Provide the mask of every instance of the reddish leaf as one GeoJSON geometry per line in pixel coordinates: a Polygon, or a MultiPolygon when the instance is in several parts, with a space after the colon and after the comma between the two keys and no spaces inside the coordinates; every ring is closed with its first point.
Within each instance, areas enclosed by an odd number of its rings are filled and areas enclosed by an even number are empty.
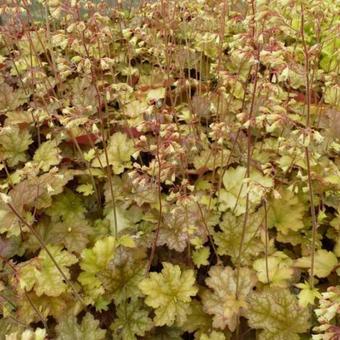
{"type": "Polygon", "coordinates": [[[66,142],[69,144],[75,144],[75,140],[79,145],[91,145],[96,142],[99,138],[100,137],[96,134],[89,133],[89,134],[80,135],[74,138],[76,140],[71,139],[66,142]]]}

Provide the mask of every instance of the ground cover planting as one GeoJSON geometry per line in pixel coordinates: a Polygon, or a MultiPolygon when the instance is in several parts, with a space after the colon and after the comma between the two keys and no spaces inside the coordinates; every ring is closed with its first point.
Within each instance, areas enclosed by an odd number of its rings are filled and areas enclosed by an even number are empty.
{"type": "Polygon", "coordinates": [[[0,340],[146,339],[251,340],[340,339],[340,171],[339,2],[332,0],[260,0],[238,1],[224,0],[142,1],[134,6],[129,1],[110,4],[104,2],[51,0],[27,1],[6,0],[0,3],[0,225],[0,340]]]}

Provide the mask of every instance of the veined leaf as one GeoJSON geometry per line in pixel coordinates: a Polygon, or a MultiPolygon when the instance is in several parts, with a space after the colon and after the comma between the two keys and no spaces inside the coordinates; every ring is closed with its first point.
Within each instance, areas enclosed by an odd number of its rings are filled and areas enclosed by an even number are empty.
{"type": "MultiPolygon", "coordinates": [[[[286,289],[278,288],[268,288],[261,291],[253,293],[249,298],[249,306],[245,314],[248,319],[250,327],[264,330],[261,337],[264,339],[276,339],[279,333],[286,337],[285,339],[299,339],[298,334],[303,333],[309,328],[309,310],[299,307],[297,298],[286,289]]],[[[284,339],[281,335],[278,339],[284,339]]]]}
{"type": "Polygon", "coordinates": [[[25,162],[27,158],[26,151],[30,145],[33,141],[30,134],[28,130],[21,130],[16,126],[9,127],[3,128],[0,134],[0,153],[2,153],[4,160],[5,158],[10,166],[14,166],[21,162],[25,162]]]}
{"type": "Polygon", "coordinates": [[[58,144],[54,141],[47,141],[43,143],[42,143],[38,149],[37,149],[33,158],[33,159],[43,171],[48,171],[52,166],[57,165],[61,161],[60,150],[57,145],[58,144]]]}
{"type": "Polygon", "coordinates": [[[106,330],[99,328],[99,321],[94,319],[91,313],[87,313],[83,318],[80,324],[78,324],[76,317],[70,316],[66,316],[60,321],[56,327],[57,335],[57,340],[100,340],[105,339],[106,330]]]}
{"type": "Polygon", "coordinates": [[[287,286],[288,282],[293,276],[293,260],[282,252],[278,251],[271,255],[267,258],[261,258],[254,261],[253,268],[256,270],[259,281],[266,283],[271,283],[272,285],[283,286],[287,286]],[[267,271],[267,264],[268,266],[268,274],[267,271]]]}
{"type": "Polygon", "coordinates": [[[287,190],[280,192],[281,198],[277,199],[274,199],[270,202],[268,214],[268,223],[270,227],[274,226],[283,234],[287,234],[291,230],[296,231],[304,227],[303,216],[305,211],[305,207],[293,193],[287,190]]]}
{"type": "Polygon", "coordinates": [[[90,303],[94,303],[104,292],[104,289],[100,280],[97,274],[103,271],[107,270],[110,262],[113,258],[116,248],[116,244],[115,240],[113,236],[107,236],[107,237],[97,241],[92,249],[86,249],[81,253],[81,257],[80,266],[82,270],[77,280],[81,283],[90,299],[89,298],[90,303]]]}
{"type": "Polygon", "coordinates": [[[196,300],[192,300],[191,304],[190,313],[189,313],[185,322],[182,327],[182,329],[189,333],[208,332],[212,327],[212,320],[211,316],[204,312],[203,307],[200,301],[196,300]]]}
{"type": "MultiPolygon", "coordinates": [[[[314,271],[315,275],[321,278],[327,277],[335,267],[336,266],[338,262],[337,258],[334,253],[323,249],[320,249],[316,251],[314,261],[314,271]]],[[[310,268],[311,266],[311,256],[306,256],[308,257],[303,257],[299,259],[295,262],[295,266],[303,268],[310,268]]]]}
{"type": "Polygon", "coordinates": [[[108,147],[107,151],[108,157],[108,163],[107,165],[106,157],[104,152],[100,155],[99,160],[95,158],[92,162],[93,167],[105,167],[108,165],[112,165],[115,174],[119,174],[123,172],[125,168],[131,168],[131,162],[130,157],[136,152],[133,141],[126,136],[128,135],[118,132],[111,136],[108,142],[108,147]]]}
{"type": "Polygon", "coordinates": [[[221,190],[219,198],[220,198],[222,204],[220,208],[223,211],[229,208],[237,217],[245,212],[246,200],[247,192],[249,192],[249,199],[251,203],[255,205],[259,204],[266,191],[273,186],[273,180],[269,177],[263,176],[257,169],[252,169],[250,173],[250,178],[246,180],[246,168],[242,166],[238,166],[237,168],[231,168],[226,171],[223,177],[223,182],[225,189],[221,190]],[[246,181],[250,182],[247,185],[246,181]]]}
{"type": "Polygon", "coordinates": [[[185,270],[182,272],[179,266],[164,262],[163,265],[163,269],[161,273],[151,273],[149,278],[144,279],[139,285],[142,293],[146,295],[145,303],[149,306],[155,309],[155,316],[154,321],[157,326],[167,325],[170,326],[176,322],[180,324],[184,322],[190,310],[190,305],[191,297],[196,295],[198,289],[194,286],[195,281],[194,272],[191,270],[185,270]]]}
{"type": "Polygon", "coordinates": [[[301,289],[301,290],[298,296],[299,300],[299,305],[302,307],[306,307],[310,304],[313,305],[316,298],[320,299],[322,296],[317,288],[313,288],[309,283],[305,282],[306,283],[301,283],[294,285],[297,287],[301,289]]]}
{"type": "Polygon", "coordinates": [[[213,326],[216,328],[223,329],[227,326],[232,331],[236,330],[237,321],[239,316],[244,313],[248,306],[247,299],[257,280],[254,272],[247,268],[241,268],[239,275],[239,285],[238,298],[236,298],[237,274],[231,267],[213,266],[209,271],[209,276],[206,280],[206,283],[210,290],[205,290],[202,296],[203,307],[206,312],[213,315],[213,326]]]}
{"type": "Polygon", "coordinates": [[[127,303],[121,304],[117,309],[117,318],[111,326],[113,333],[114,337],[124,340],[133,340],[137,339],[137,336],[144,336],[146,332],[150,330],[153,326],[152,320],[148,316],[149,313],[146,309],[142,308],[142,305],[139,300],[135,300],[127,303]]]}
{"type": "Polygon", "coordinates": [[[203,265],[204,266],[208,265],[209,263],[208,259],[210,254],[210,249],[207,247],[203,247],[198,249],[193,252],[192,257],[193,261],[198,268],[203,265]]]}
{"type": "MultiPolygon", "coordinates": [[[[236,216],[230,212],[226,212],[223,216],[223,220],[219,225],[221,231],[213,233],[214,240],[217,246],[218,255],[229,255],[234,263],[238,260],[241,238],[242,238],[244,218],[243,216],[236,216]]],[[[254,257],[264,250],[264,245],[261,241],[260,236],[260,228],[263,221],[263,216],[261,212],[258,212],[253,214],[249,215],[244,237],[244,245],[241,259],[242,263],[250,263],[254,257]]]]}
{"type": "MultiPolygon", "coordinates": [[[[64,281],[64,279],[59,271],[45,250],[43,248],[37,258],[22,264],[20,270],[20,288],[23,290],[30,290],[34,287],[35,291],[38,296],[44,295],[43,294],[54,297],[58,296],[67,291],[67,285],[64,281]]],[[[78,262],[78,260],[75,256],[64,250],[63,251],[61,246],[53,245],[47,245],[48,249],[51,254],[67,278],[71,277],[68,267],[78,262]]]]}

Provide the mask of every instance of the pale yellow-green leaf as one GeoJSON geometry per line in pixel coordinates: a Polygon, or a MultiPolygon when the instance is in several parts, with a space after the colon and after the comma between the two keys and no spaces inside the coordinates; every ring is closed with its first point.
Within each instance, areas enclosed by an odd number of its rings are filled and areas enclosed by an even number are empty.
{"type": "MultiPolygon", "coordinates": [[[[322,249],[320,249],[315,252],[314,263],[314,274],[320,278],[324,278],[328,276],[336,266],[338,262],[337,258],[333,252],[322,249]]],[[[297,259],[294,265],[301,268],[311,268],[311,256],[307,256],[297,259]]]]}
{"type": "Polygon", "coordinates": [[[33,141],[30,134],[28,130],[21,130],[16,126],[7,127],[2,129],[0,133],[0,152],[7,161],[10,166],[14,166],[21,162],[25,162],[27,158],[26,151],[29,146],[33,141]]]}
{"type": "Polygon", "coordinates": [[[297,196],[293,193],[287,190],[282,190],[284,191],[280,191],[281,198],[274,199],[269,203],[268,220],[269,227],[275,226],[281,233],[286,235],[291,230],[296,231],[301,229],[304,227],[303,218],[305,210],[304,204],[299,200],[297,196]]]}
{"type": "Polygon", "coordinates": [[[203,247],[198,249],[193,252],[192,257],[194,263],[198,268],[203,265],[204,266],[208,265],[209,263],[208,259],[210,254],[210,249],[207,247],[203,247]]]}
{"type": "Polygon", "coordinates": [[[76,340],[80,339],[85,340],[101,340],[105,339],[106,331],[99,327],[99,321],[94,318],[92,314],[88,312],[82,319],[79,325],[77,318],[71,315],[65,315],[58,323],[56,327],[57,336],[56,339],[59,340],[76,340]]]}
{"type": "MultiPolygon", "coordinates": [[[[35,260],[24,263],[20,270],[21,274],[20,279],[20,287],[25,290],[30,290],[33,288],[38,296],[45,295],[53,297],[58,296],[67,291],[67,284],[60,272],[44,248],[35,260]]],[[[62,247],[58,245],[48,245],[47,248],[60,268],[68,279],[70,278],[70,273],[68,267],[78,262],[78,258],[70,253],[62,249],[62,247]]]]}
{"type": "MultiPolygon", "coordinates": [[[[247,224],[244,236],[243,233],[244,216],[236,216],[228,211],[223,215],[223,219],[218,226],[221,231],[215,232],[213,234],[214,241],[217,246],[217,251],[219,255],[226,255],[230,256],[233,263],[237,262],[239,254],[240,244],[243,236],[243,243],[244,243],[241,260],[242,264],[251,264],[254,258],[260,254],[264,250],[264,245],[260,238],[260,227],[263,222],[263,214],[259,211],[248,216],[247,224]]],[[[270,242],[269,246],[271,246],[270,242]]]]}
{"type": "Polygon", "coordinates": [[[121,245],[128,248],[132,248],[136,247],[136,243],[134,239],[129,235],[124,235],[120,237],[117,242],[118,245],[121,245]]]}
{"type": "Polygon", "coordinates": [[[193,270],[186,270],[182,271],[180,267],[163,261],[163,268],[161,273],[150,273],[150,277],[145,279],[138,285],[144,295],[146,295],[145,303],[149,306],[155,308],[155,316],[154,321],[157,326],[167,325],[170,326],[176,322],[180,324],[184,322],[190,310],[190,305],[191,297],[196,295],[198,290],[195,286],[195,278],[193,270]]]}
{"type": "Polygon", "coordinates": [[[210,289],[203,292],[202,296],[203,308],[209,314],[213,315],[213,326],[216,328],[223,329],[228,325],[229,330],[233,331],[236,329],[238,317],[243,314],[247,307],[247,299],[257,280],[254,272],[248,268],[240,267],[238,297],[236,297],[237,273],[230,267],[214,266],[209,271],[209,276],[206,280],[206,284],[210,289]]]}
{"type": "Polygon", "coordinates": [[[161,87],[156,89],[152,89],[148,92],[147,96],[147,100],[156,100],[163,99],[165,96],[165,88],[163,87],[161,87]]]}
{"type": "Polygon", "coordinates": [[[282,286],[286,286],[291,279],[293,275],[293,270],[292,266],[294,261],[288,256],[280,251],[278,251],[266,258],[261,258],[254,261],[253,268],[256,270],[259,281],[266,283],[270,283],[274,285],[282,286]]]}
{"type": "Polygon", "coordinates": [[[52,166],[57,165],[61,161],[60,150],[57,145],[58,144],[54,141],[47,141],[43,143],[42,143],[35,153],[33,159],[37,164],[43,171],[48,171],[52,166]]]}
{"type": "Polygon", "coordinates": [[[226,171],[223,177],[224,189],[220,190],[219,198],[221,202],[220,210],[225,211],[223,210],[230,209],[238,216],[244,213],[246,209],[246,200],[247,192],[249,192],[249,201],[255,205],[260,203],[262,198],[269,189],[273,186],[273,182],[272,178],[263,175],[257,170],[253,168],[250,172],[250,178],[246,179],[246,168],[242,166],[238,166],[237,168],[231,168],[226,171]]]}
{"type": "Polygon", "coordinates": [[[81,253],[81,257],[80,266],[82,270],[78,277],[78,280],[82,285],[88,296],[89,303],[95,303],[100,296],[104,293],[104,289],[101,281],[98,276],[98,273],[102,272],[107,270],[110,263],[114,256],[116,249],[116,242],[114,236],[108,236],[104,238],[97,241],[92,249],[86,249],[81,253]]]}
{"type": "Polygon", "coordinates": [[[263,339],[282,339],[282,337],[277,337],[276,334],[285,334],[286,339],[298,339],[298,333],[303,333],[309,329],[309,313],[308,309],[303,308],[298,305],[297,298],[287,289],[283,289],[279,287],[269,288],[253,293],[249,298],[249,306],[246,312],[246,317],[251,328],[262,329],[268,334],[263,339]]]}
{"type": "Polygon", "coordinates": [[[81,193],[85,196],[88,196],[93,194],[94,192],[93,185],[90,183],[86,183],[88,184],[83,184],[79,185],[76,189],[77,192],[81,193]]]}
{"type": "Polygon", "coordinates": [[[117,309],[117,316],[114,321],[110,327],[113,331],[114,338],[125,340],[136,340],[138,336],[143,337],[146,332],[150,330],[153,326],[152,321],[148,315],[148,310],[144,309],[142,303],[138,300],[131,302],[127,304],[121,304],[117,309]]]}
{"type": "Polygon", "coordinates": [[[223,177],[223,182],[225,190],[221,190],[219,197],[223,204],[226,209],[222,209],[224,210],[229,209],[234,210],[236,215],[240,215],[245,212],[245,203],[246,189],[246,185],[243,184],[246,173],[246,168],[241,166],[235,168],[231,168],[226,171],[223,177]]]}
{"type": "Polygon", "coordinates": [[[114,174],[121,174],[125,168],[131,168],[131,156],[136,152],[133,141],[125,134],[120,132],[115,132],[110,138],[108,142],[107,151],[107,159],[104,151],[100,154],[99,159],[95,158],[92,162],[93,167],[105,167],[108,165],[112,165],[114,174]]]}
{"type": "Polygon", "coordinates": [[[219,332],[214,330],[209,334],[201,334],[198,339],[199,340],[226,340],[226,339],[225,335],[221,332],[219,332]]]}
{"type": "Polygon", "coordinates": [[[315,298],[320,299],[321,295],[318,289],[316,288],[311,287],[311,285],[307,282],[304,283],[300,283],[295,285],[297,287],[301,289],[299,295],[298,293],[299,305],[302,307],[306,307],[309,305],[314,305],[315,298]]]}

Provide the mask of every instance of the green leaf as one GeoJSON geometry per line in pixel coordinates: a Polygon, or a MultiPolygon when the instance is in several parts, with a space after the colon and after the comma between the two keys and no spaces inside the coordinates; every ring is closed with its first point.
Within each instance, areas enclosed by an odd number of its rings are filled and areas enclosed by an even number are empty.
{"type": "Polygon", "coordinates": [[[246,168],[242,166],[238,166],[237,168],[229,168],[225,173],[223,177],[223,182],[225,189],[220,191],[219,197],[222,204],[220,208],[223,211],[230,209],[238,216],[244,213],[246,208],[246,202],[247,190],[249,193],[249,201],[255,205],[259,204],[266,191],[273,186],[273,180],[269,177],[265,177],[257,169],[252,169],[250,173],[250,178],[246,179],[246,168]],[[247,181],[249,182],[247,186],[246,180],[247,181]]]}
{"type": "Polygon", "coordinates": [[[14,332],[20,333],[25,329],[25,325],[20,325],[16,322],[13,320],[9,318],[2,317],[0,320],[0,334],[2,334],[2,336],[1,340],[7,340],[5,337],[6,334],[10,334],[14,332]]]}
{"type": "Polygon", "coordinates": [[[201,266],[205,266],[209,264],[208,257],[209,259],[210,253],[210,249],[207,247],[203,247],[198,249],[193,252],[192,257],[194,263],[198,268],[201,266]]]}
{"type": "Polygon", "coordinates": [[[32,306],[38,307],[41,315],[46,320],[50,316],[56,319],[59,319],[63,317],[65,313],[65,310],[74,312],[77,308],[79,313],[79,305],[76,303],[74,303],[74,298],[68,293],[64,293],[56,297],[52,297],[45,295],[39,296],[38,297],[34,291],[29,291],[31,292],[21,293],[19,301],[18,299],[17,312],[17,318],[28,324],[32,322],[42,322],[40,317],[32,306]]]}
{"type": "Polygon", "coordinates": [[[120,237],[117,242],[118,244],[128,248],[135,248],[136,246],[135,240],[129,235],[124,235],[120,237]]]}
{"type": "MultiPolygon", "coordinates": [[[[64,245],[67,250],[73,252],[80,254],[84,248],[85,248],[89,241],[90,236],[93,234],[93,230],[86,219],[81,219],[79,220],[68,220],[64,222],[52,222],[49,220],[43,223],[39,223],[37,230],[43,239],[45,243],[55,244],[59,244],[64,245]]],[[[35,248],[39,247],[39,243],[37,242],[36,238],[32,236],[31,238],[31,242],[34,247],[35,248]]]]}
{"type": "Polygon", "coordinates": [[[284,234],[288,234],[289,230],[298,231],[304,227],[303,218],[305,210],[303,203],[299,201],[298,197],[291,192],[287,190],[280,192],[281,198],[277,199],[274,199],[270,202],[268,214],[268,225],[271,227],[275,226],[277,230],[284,234]]]}
{"type": "MultiPolygon", "coordinates": [[[[119,233],[120,232],[128,228],[132,228],[136,225],[134,220],[139,217],[138,214],[138,209],[127,209],[119,204],[116,204],[115,210],[116,212],[117,228],[119,233]],[[137,210],[137,215],[136,213],[137,210]]],[[[106,205],[104,210],[106,219],[109,220],[111,233],[114,234],[115,224],[115,217],[113,208],[112,204],[106,204],[106,205]]]]}
{"type": "Polygon", "coordinates": [[[175,326],[171,327],[160,327],[154,328],[151,334],[146,336],[144,340],[182,340],[182,336],[183,332],[180,328],[179,328],[175,326]]]}
{"type": "Polygon", "coordinates": [[[299,338],[297,334],[306,332],[309,327],[309,313],[307,309],[301,308],[298,304],[297,298],[286,289],[278,288],[269,288],[256,292],[249,297],[249,306],[245,314],[248,319],[248,322],[251,328],[260,329],[265,330],[262,334],[262,339],[276,339],[278,334],[284,334],[285,338],[279,337],[279,339],[297,339],[299,338]]]}
{"type": "Polygon", "coordinates": [[[263,220],[263,215],[260,211],[249,215],[244,236],[243,231],[244,216],[236,216],[230,212],[226,212],[223,216],[223,221],[218,225],[221,231],[215,232],[213,234],[214,241],[217,246],[217,251],[219,255],[226,255],[231,256],[233,263],[236,263],[239,255],[240,244],[242,237],[244,237],[243,243],[244,243],[241,259],[242,263],[251,263],[253,258],[263,251],[264,245],[260,238],[260,227],[263,220]]]}
{"type": "Polygon", "coordinates": [[[93,185],[90,183],[86,183],[88,184],[82,184],[77,187],[76,191],[83,194],[84,196],[88,196],[93,194],[94,192],[93,185]]]}
{"type": "Polygon", "coordinates": [[[241,166],[235,168],[231,168],[226,171],[223,177],[223,182],[225,189],[220,192],[220,199],[223,203],[223,210],[229,209],[235,212],[235,215],[238,216],[245,212],[245,200],[247,189],[245,184],[243,184],[246,174],[246,168],[241,166]]]}
{"type": "Polygon", "coordinates": [[[18,218],[15,214],[8,206],[3,200],[0,200],[0,218],[1,222],[0,227],[0,233],[2,234],[7,232],[8,237],[12,237],[12,236],[16,237],[20,235],[21,233],[21,226],[20,222],[18,218]]]}
{"type": "Polygon", "coordinates": [[[204,312],[202,304],[197,300],[192,300],[191,304],[190,313],[189,313],[185,322],[181,328],[187,332],[192,333],[197,332],[195,331],[202,332],[207,332],[211,329],[212,325],[212,323],[211,316],[204,312]]]}
{"type": "Polygon", "coordinates": [[[164,213],[164,223],[160,229],[157,245],[167,245],[169,249],[174,249],[179,252],[181,252],[185,250],[189,243],[193,243],[199,239],[203,245],[207,238],[206,228],[202,220],[201,213],[196,203],[193,202],[185,206],[176,206],[168,212],[164,213]]]}
{"type": "Polygon", "coordinates": [[[92,249],[86,249],[81,253],[81,257],[80,266],[82,270],[77,280],[82,284],[86,293],[89,298],[89,302],[93,303],[104,293],[104,289],[102,283],[98,277],[98,274],[103,271],[107,270],[110,263],[114,256],[116,248],[116,244],[115,240],[113,236],[107,236],[107,237],[97,241],[92,249]]]}
{"type": "Polygon", "coordinates": [[[337,214],[335,218],[330,222],[330,225],[335,229],[329,229],[327,233],[327,237],[333,239],[335,242],[334,248],[333,250],[334,254],[338,257],[340,257],[340,214],[337,214]]]}
{"type": "MultiPolygon", "coordinates": [[[[45,250],[42,250],[37,258],[41,261],[40,264],[41,268],[35,270],[35,274],[36,280],[35,290],[38,296],[45,294],[49,296],[58,296],[62,293],[66,291],[67,286],[63,278],[53,262],[45,250]]],[[[62,247],[56,246],[48,246],[49,251],[54,258],[57,263],[68,279],[70,278],[68,267],[78,262],[78,259],[73,255],[67,252],[62,250],[62,247]]]]}
{"type": "MultiPolygon", "coordinates": [[[[218,161],[216,160],[224,159],[228,159],[230,153],[228,150],[218,151],[220,150],[214,151],[207,147],[201,151],[200,152],[200,153],[194,156],[193,161],[194,166],[196,170],[203,169],[207,169],[212,170],[218,168],[220,165],[218,161]]],[[[209,145],[207,140],[206,144],[207,143],[209,145]]]]}
{"type": "Polygon", "coordinates": [[[27,158],[26,152],[29,146],[33,141],[30,134],[28,130],[21,130],[16,126],[12,126],[10,127],[2,128],[2,131],[0,133],[0,156],[2,153],[3,159],[7,160],[9,166],[15,166],[21,162],[26,162],[27,158]]]}
{"type": "Polygon", "coordinates": [[[301,340],[301,337],[297,334],[290,332],[292,331],[287,330],[283,331],[282,330],[272,331],[264,330],[260,332],[258,338],[260,340],[274,340],[272,339],[279,340],[288,340],[286,339],[295,340],[301,340]]]}
{"type": "MultiPolygon", "coordinates": [[[[45,250],[43,248],[40,252],[38,257],[32,261],[28,261],[23,263],[20,269],[21,274],[20,277],[20,288],[23,289],[30,290],[34,287],[35,292],[39,296],[44,295],[55,297],[60,295],[66,291],[68,287],[59,271],[45,250]]],[[[62,249],[62,246],[48,245],[47,248],[67,278],[70,279],[70,273],[68,267],[78,262],[78,259],[73,255],[62,249]]]]}
{"type": "Polygon", "coordinates": [[[7,84],[7,83],[2,81],[2,78],[0,81],[0,111],[8,113],[8,111],[17,109],[19,106],[27,102],[30,94],[25,91],[24,89],[20,88],[14,91],[12,87],[7,84]]]}
{"type": "Polygon", "coordinates": [[[299,300],[299,305],[302,307],[307,307],[310,303],[310,305],[314,305],[314,302],[315,298],[319,299],[323,296],[318,292],[320,291],[316,288],[311,287],[309,283],[305,282],[306,283],[301,283],[294,285],[297,287],[301,289],[301,290],[298,296],[299,300]]]}
{"type": "Polygon", "coordinates": [[[225,335],[221,332],[218,332],[214,330],[209,334],[203,334],[198,337],[198,340],[226,340],[226,339],[225,335]]]}
{"type": "Polygon", "coordinates": [[[259,171],[255,169],[252,169],[250,174],[249,187],[249,198],[251,202],[255,204],[259,204],[261,201],[262,197],[264,197],[268,190],[272,188],[274,183],[273,184],[273,180],[271,177],[265,176],[259,171]]]}
{"type": "Polygon", "coordinates": [[[206,284],[210,289],[203,292],[202,299],[204,311],[214,316],[213,319],[213,326],[216,328],[223,329],[228,325],[229,330],[233,331],[236,329],[238,317],[247,309],[247,299],[257,280],[254,272],[247,268],[243,267],[240,268],[239,277],[239,285],[238,298],[236,298],[236,289],[237,273],[230,267],[214,266],[209,271],[209,276],[206,280],[206,284]]]}
{"type": "Polygon", "coordinates": [[[61,161],[60,150],[57,145],[56,141],[47,141],[43,143],[42,143],[35,153],[33,159],[43,171],[48,171],[52,166],[57,165],[61,161]]]}
{"type": "Polygon", "coordinates": [[[46,213],[53,219],[51,220],[57,222],[64,221],[71,221],[75,220],[84,219],[86,210],[82,203],[81,196],[77,195],[67,188],[63,193],[59,195],[54,198],[52,206],[46,209],[46,213]]]}
{"type": "Polygon", "coordinates": [[[116,309],[117,317],[113,324],[109,327],[112,329],[114,338],[125,340],[133,340],[137,339],[137,336],[144,336],[146,332],[150,330],[153,326],[152,320],[148,316],[149,313],[146,309],[142,308],[142,304],[139,300],[135,300],[128,303],[122,304],[116,309]]]}
{"type": "Polygon", "coordinates": [[[104,151],[99,157],[99,161],[96,157],[92,162],[93,167],[99,167],[103,166],[112,165],[114,174],[121,174],[125,168],[131,168],[131,156],[136,152],[133,141],[128,138],[126,134],[118,132],[111,136],[108,142],[107,152],[108,156],[108,163],[107,165],[106,157],[104,151]]]}
{"type": "Polygon", "coordinates": [[[161,273],[151,273],[149,278],[144,279],[139,285],[139,287],[144,295],[146,295],[145,303],[155,309],[155,316],[154,321],[157,326],[167,325],[170,326],[176,322],[180,324],[184,322],[190,310],[190,306],[191,296],[195,296],[198,290],[195,286],[195,279],[193,270],[185,270],[182,272],[179,266],[171,264],[172,263],[163,262],[163,268],[161,273]]]}
{"type": "Polygon", "coordinates": [[[57,336],[57,340],[100,340],[105,339],[106,330],[99,328],[99,321],[95,319],[90,313],[86,313],[79,325],[77,321],[77,318],[72,316],[67,316],[61,320],[56,326],[57,336]]]}
{"type": "Polygon", "coordinates": [[[256,270],[259,281],[265,283],[271,283],[272,285],[283,286],[287,286],[289,280],[291,280],[294,272],[292,267],[293,263],[293,260],[282,252],[278,251],[266,258],[262,258],[255,260],[253,266],[254,270],[256,270]],[[267,265],[268,267],[268,276],[267,273],[267,265]]]}
{"type": "Polygon", "coordinates": [[[41,328],[38,328],[34,330],[28,329],[24,330],[21,334],[21,331],[17,332],[14,332],[10,334],[8,332],[6,335],[6,340],[19,340],[17,339],[26,340],[45,340],[46,338],[46,330],[41,328]]]}
{"type": "MultiPolygon", "coordinates": [[[[332,271],[338,263],[337,258],[333,252],[322,249],[320,249],[315,252],[314,263],[314,274],[320,278],[324,278],[328,276],[332,271]]],[[[307,256],[299,259],[295,262],[295,266],[303,268],[311,268],[311,256],[307,256]]]]}
{"type": "Polygon", "coordinates": [[[132,254],[127,254],[121,250],[116,257],[113,265],[107,270],[100,271],[97,276],[101,281],[106,292],[112,296],[116,305],[119,305],[126,302],[129,298],[136,298],[142,295],[138,286],[145,276],[146,260],[138,254],[133,259],[132,254]]]}
{"type": "Polygon", "coordinates": [[[330,87],[326,87],[324,92],[325,102],[335,107],[340,107],[340,87],[336,85],[334,85],[330,87]]]}

